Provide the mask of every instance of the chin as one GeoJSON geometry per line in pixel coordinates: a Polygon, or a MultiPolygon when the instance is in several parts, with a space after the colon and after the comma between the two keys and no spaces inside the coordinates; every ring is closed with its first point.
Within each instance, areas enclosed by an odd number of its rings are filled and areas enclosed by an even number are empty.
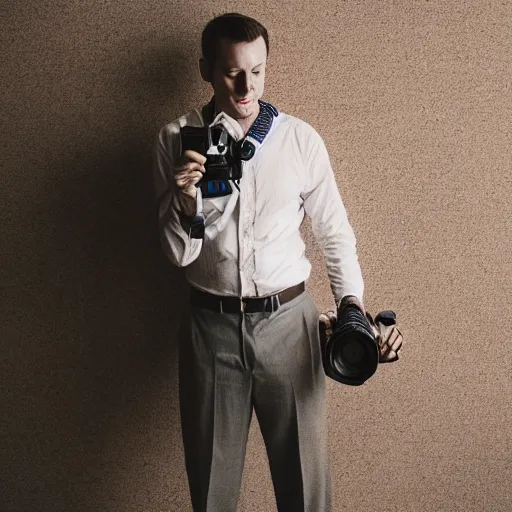
{"type": "Polygon", "coordinates": [[[235,102],[235,107],[237,111],[242,112],[247,114],[251,114],[255,111],[257,102],[257,100],[252,100],[252,101],[245,105],[239,104],[235,102]]]}

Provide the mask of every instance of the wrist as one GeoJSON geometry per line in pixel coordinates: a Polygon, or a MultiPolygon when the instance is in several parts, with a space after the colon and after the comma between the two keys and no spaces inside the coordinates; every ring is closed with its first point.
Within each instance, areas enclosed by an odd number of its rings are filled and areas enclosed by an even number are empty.
{"type": "Polygon", "coordinates": [[[183,215],[187,217],[193,217],[196,215],[197,207],[197,190],[194,190],[194,194],[193,196],[187,192],[181,190],[177,197],[178,201],[178,211],[183,215]]]}
{"type": "Polygon", "coordinates": [[[344,296],[338,301],[337,306],[337,310],[343,309],[345,307],[351,304],[357,306],[365,315],[365,309],[363,304],[361,300],[355,296],[353,295],[347,295],[345,296],[344,296]]]}

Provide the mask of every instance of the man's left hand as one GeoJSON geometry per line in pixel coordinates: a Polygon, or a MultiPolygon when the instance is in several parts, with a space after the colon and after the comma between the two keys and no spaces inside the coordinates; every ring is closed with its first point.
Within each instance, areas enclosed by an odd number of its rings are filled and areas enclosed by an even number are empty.
{"type": "Polygon", "coordinates": [[[384,322],[377,321],[377,324],[373,323],[378,334],[376,337],[379,348],[379,362],[384,363],[398,361],[403,342],[403,337],[401,332],[395,323],[387,326],[384,322]]]}
{"type": "MultiPolygon", "coordinates": [[[[393,362],[398,360],[403,343],[403,335],[395,323],[387,325],[382,321],[375,322],[370,314],[366,313],[361,303],[356,297],[350,296],[343,299],[341,305],[345,305],[349,303],[354,303],[358,305],[365,315],[372,327],[379,350],[379,363],[384,363],[393,362]]],[[[319,319],[320,334],[323,344],[328,339],[335,327],[337,320],[337,313],[331,310],[325,313],[321,313],[319,319]]],[[[379,319],[379,314],[376,318],[379,319]]]]}

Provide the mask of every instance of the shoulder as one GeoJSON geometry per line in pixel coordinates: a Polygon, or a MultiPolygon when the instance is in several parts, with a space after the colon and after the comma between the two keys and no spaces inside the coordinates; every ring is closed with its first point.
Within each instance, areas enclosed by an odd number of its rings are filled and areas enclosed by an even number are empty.
{"type": "Polygon", "coordinates": [[[322,141],[322,139],[318,132],[311,124],[304,120],[289,114],[280,111],[278,118],[278,125],[281,129],[293,131],[297,138],[303,142],[312,141],[322,141]]]}
{"type": "Polygon", "coordinates": [[[311,124],[304,120],[286,113],[280,112],[278,117],[276,129],[282,132],[282,134],[289,142],[293,142],[302,155],[306,158],[325,147],[324,141],[319,133],[311,124]]]}

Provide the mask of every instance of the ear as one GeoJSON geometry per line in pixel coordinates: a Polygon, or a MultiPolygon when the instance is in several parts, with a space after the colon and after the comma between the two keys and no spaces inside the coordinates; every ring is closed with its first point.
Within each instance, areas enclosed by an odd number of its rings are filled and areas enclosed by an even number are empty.
{"type": "Polygon", "coordinates": [[[212,83],[213,79],[212,74],[210,67],[204,58],[201,57],[199,61],[199,65],[201,76],[204,81],[212,83]]]}

